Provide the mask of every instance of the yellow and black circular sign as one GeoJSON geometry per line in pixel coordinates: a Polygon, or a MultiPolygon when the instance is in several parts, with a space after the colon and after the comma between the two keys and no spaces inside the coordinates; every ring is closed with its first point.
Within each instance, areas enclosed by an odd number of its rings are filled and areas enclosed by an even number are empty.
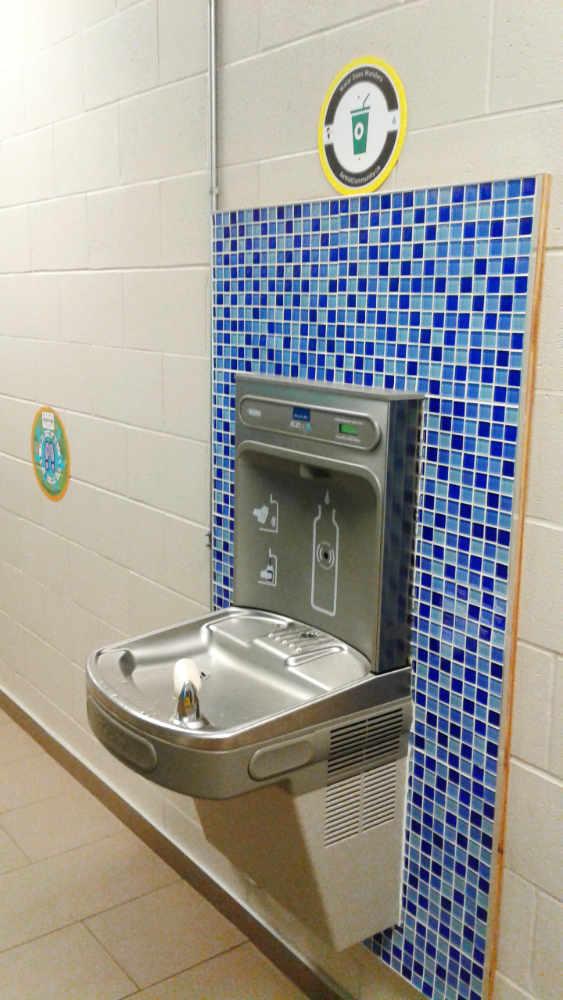
{"type": "Polygon", "coordinates": [[[407,123],[407,104],[403,85],[396,71],[383,60],[373,57],[361,57],[347,64],[332,81],[321,108],[318,127],[318,145],[322,168],[329,182],[341,193],[372,191],[379,187],[389,175],[397,161],[404,141],[407,123]]]}

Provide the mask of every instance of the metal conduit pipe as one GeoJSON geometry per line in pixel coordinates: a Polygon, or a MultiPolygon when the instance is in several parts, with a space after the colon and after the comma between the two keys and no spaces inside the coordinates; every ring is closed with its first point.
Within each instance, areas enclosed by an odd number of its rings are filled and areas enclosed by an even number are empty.
{"type": "MultiPolygon", "coordinates": [[[[208,162],[209,184],[209,230],[210,268],[212,268],[213,256],[213,215],[217,208],[218,194],[217,171],[217,146],[216,49],[216,0],[208,0],[208,162]]],[[[213,465],[212,448],[210,451],[209,484],[211,502],[211,522],[209,534],[210,566],[210,607],[213,607],[212,535],[215,506],[213,487],[213,465]]],[[[212,292],[209,285],[209,339],[212,368],[210,382],[210,413],[213,413],[213,355],[214,351],[213,334],[212,292]]]]}
{"type": "Polygon", "coordinates": [[[213,214],[217,207],[218,186],[217,181],[217,138],[216,109],[217,105],[216,96],[216,5],[215,0],[208,0],[208,69],[209,91],[209,114],[208,131],[209,153],[209,180],[210,210],[213,214]]]}

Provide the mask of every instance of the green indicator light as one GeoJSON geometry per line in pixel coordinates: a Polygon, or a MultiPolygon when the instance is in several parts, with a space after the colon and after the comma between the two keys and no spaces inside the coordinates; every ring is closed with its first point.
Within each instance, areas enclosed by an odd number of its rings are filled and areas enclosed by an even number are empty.
{"type": "Polygon", "coordinates": [[[358,436],[359,430],[358,425],[344,422],[345,423],[339,423],[338,430],[340,434],[354,436],[358,436]]]}

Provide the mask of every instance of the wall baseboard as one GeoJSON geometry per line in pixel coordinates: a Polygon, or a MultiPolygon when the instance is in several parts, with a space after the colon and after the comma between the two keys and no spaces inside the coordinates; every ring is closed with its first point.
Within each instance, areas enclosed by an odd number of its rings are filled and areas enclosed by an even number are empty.
{"type": "Polygon", "coordinates": [[[151,849],[240,930],[277,968],[312,1000],[350,1000],[350,994],[329,983],[301,959],[210,876],[146,818],[64,746],[6,693],[0,689],[0,707],[38,743],[45,751],[151,849]]]}

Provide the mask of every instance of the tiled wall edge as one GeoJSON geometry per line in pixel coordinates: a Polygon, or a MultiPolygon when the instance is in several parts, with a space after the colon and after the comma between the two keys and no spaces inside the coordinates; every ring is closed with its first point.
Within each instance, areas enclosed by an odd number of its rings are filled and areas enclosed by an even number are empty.
{"type": "MultiPolygon", "coordinates": [[[[212,222],[213,226],[222,214],[226,214],[259,210],[272,210],[280,206],[315,205],[327,201],[360,198],[365,192],[352,190],[346,195],[341,194],[327,185],[326,192],[309,197],[305,195],[288,199],[280,203],[274,201],[263,203],[258,199],[247,204],[241,204],[220,206],[213,212],[212,222]]],[[[382,188],[367,193],[368,197],[374,194],[379,196],[396,194],[424,192],[445,188],[464,187],[483,183],[483,172],[479,171],[477,176],[460,181],[455,176],[435,184],[421,183],[412,185],[399,180],[395,183],[391,180],[382,188]]],[[[520,175],[534,178],[538,184],[538,192],[551,182],[551,174],[531,170],[527,172],[503,173],[488,175],[486,183],[497,184],[507,183],[520,175]]],[[[538,225],[539,217],[537,210],[534,219],[534,226],[538,225]]],[[[222,191],[219,186],[219,200],[222,191]]]]}
{"type": "Polygon", "coordinates": [[[547,241],[548,216],[551,187],[551,175],[539,173],[536,177],[538,185],[534,225],[536,243],[533,252],[533,270],[532,295],[528,305],[527,330],[529,334],[523,356],[523,396],[520,404],[519,425],[519,446],[515,481],[516,489],[513,515],[516,535],[512,540],[509,573],[509,598],[505,653],[505,675],[503,690],[499,756],[500,764],[497,777],[495,821],[495,833],[493,847],[495,862],[491,889],[489,925],[485,963],[485,998],[493,996],[496,975],[504,867],[504,852],[511,757],[511,739],[519,610],[521,589],[523,546],[529,473],[539,322],[547,241]]]}

